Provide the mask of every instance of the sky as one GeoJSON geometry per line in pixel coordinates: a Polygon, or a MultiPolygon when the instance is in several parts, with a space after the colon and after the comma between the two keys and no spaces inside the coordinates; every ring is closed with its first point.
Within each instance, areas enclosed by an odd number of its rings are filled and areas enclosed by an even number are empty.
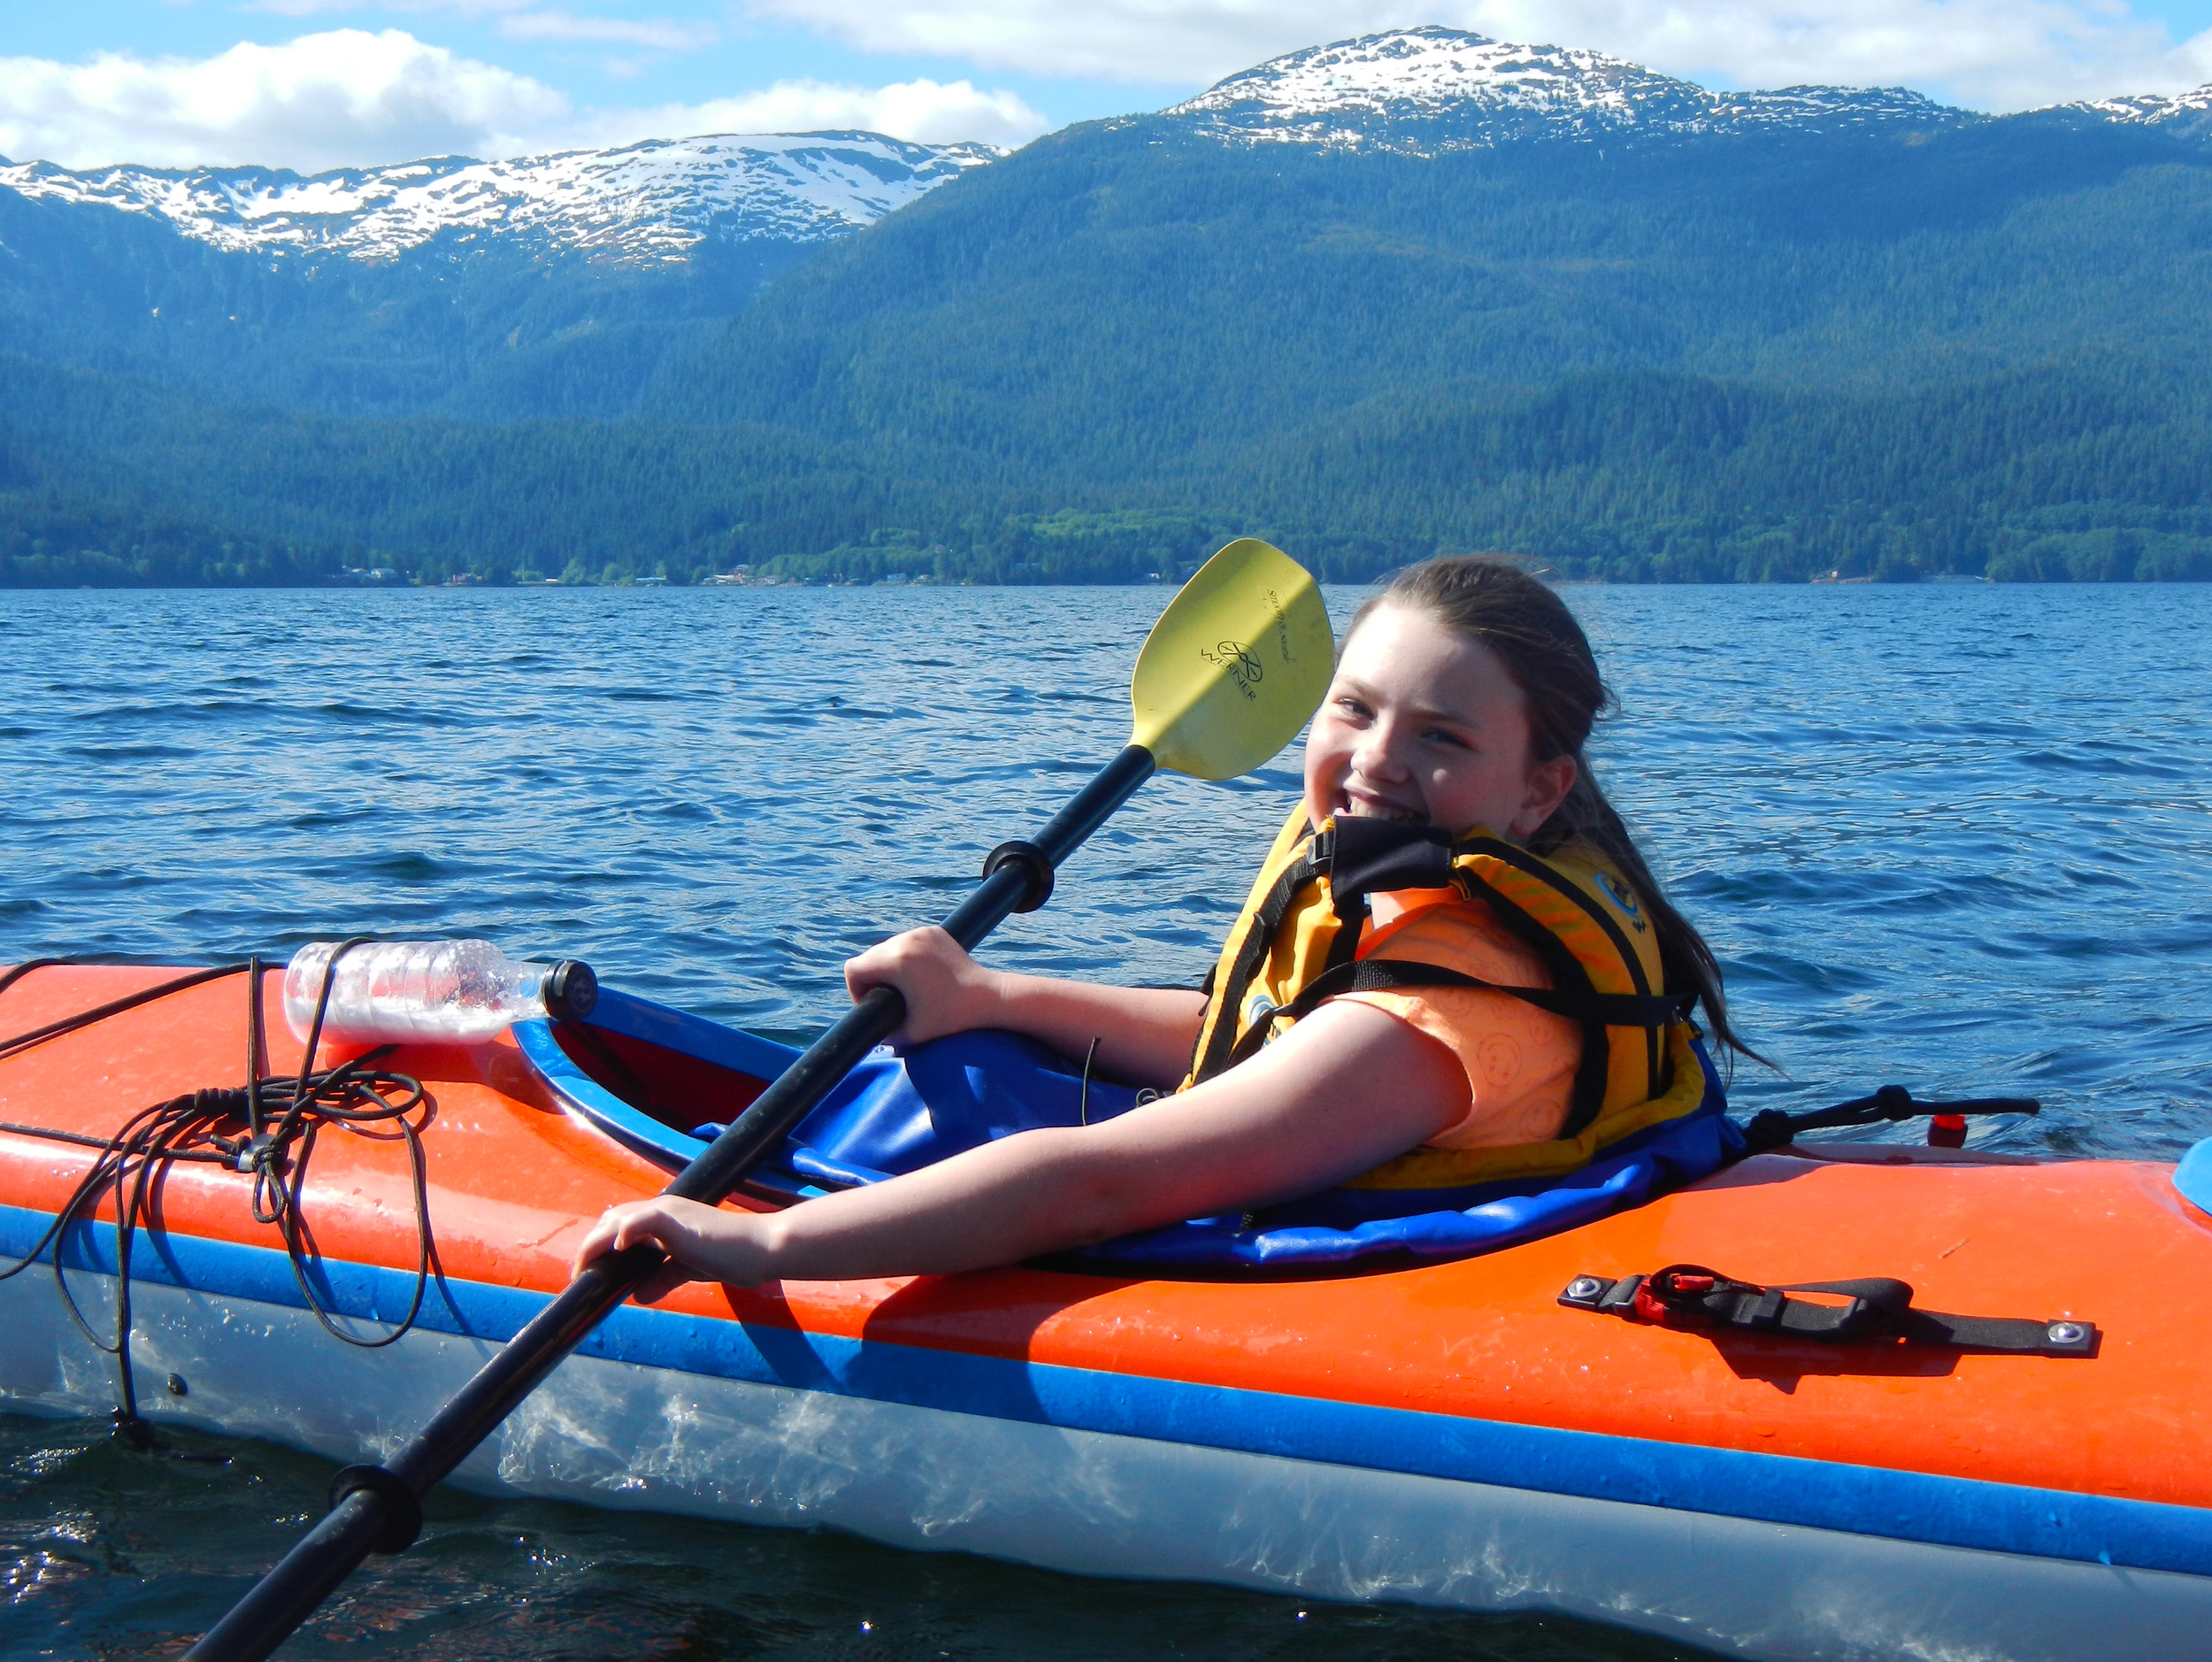
{"type": "Polygon", "coordinates": [[[1009,147],[1072,121],[1162,107],[1277,54],[1389,27],[1434,22],[1511,42],[1598,49],[1718,89],[1824,84],[1908,86],[1949,103],[1995,112],[2130,93],[2184,91],[2212,81],[2212,0],[0,0],[0,156],[83,167],[124,163],[166,166],[265,165],[310,172],[457,153],[490,158],[706,133],[863,128],[927,143],[974,139],[1009,147]]]}

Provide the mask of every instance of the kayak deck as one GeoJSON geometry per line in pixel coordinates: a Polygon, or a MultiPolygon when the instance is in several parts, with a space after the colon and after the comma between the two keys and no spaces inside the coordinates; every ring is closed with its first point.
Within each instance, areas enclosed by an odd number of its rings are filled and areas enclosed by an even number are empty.
{"type": "MultiPolygon", "coordinates": [[[[1509,1426],[1542,1427],[2194,1507],[2212,1506],[2212,1437],[2193,1409],[2212,1337],[2212,1220],[2173,1194],[2170,1166],[2148,1162],[1993,1162],[1948,1151],[1862,1146],[1851,1160],[1763,1155],[1691,1189],[1580,1230],[1474,1258],[1363,1274],[1256,1282],[1121,1279],[1023,1267],[962,1276],[741,1289],[694,1284],[664,1302],[669,1312],[770,1330],[1509,1426]],[[1576,1274],[1626,1275],[1675,1262],[1703,1263],[1767,1284],[1888,1275],[1911,1282],[1921,1305],[1963,1313],[2094,1320],[2105,1335],[2094,1358],[2044,1358],[1674,1332],[1561,1308],[1556,1296],[1576,1274]]],[[[450,1280],[549,1295],[565,1284],[568,1254],[603,1207],[661,1188],[665,1173],[566,1112],[509,1037],[475,1047],[407,1047],[388,1063],[424,1081],[435,1111],[424,1135],[440,1267],[450,1280]]],[[[245,1012],[242,977],[194,989],[0,1061],[0,1120],[103,1136],[147,1102],[242,1078],[245,1012]]],[[[414,1218],[405,1156],[397,1144],[326,1132],[315,1155],[305,1212],[326,1259],[412,1268],[414,1218]]],[[[176,1166],[161,1179],[157,1217],[170,1235],[273,1248],[276,1233],[250,1217],[245,1175],[211,1166],[176,1166]]],[[[168,979],[165,969],[100,967],[34,972],[0,999],[12,1033],[168,979]]],[[[19,1213],[52,1212],[73,1189],[89,1151],[0,1133],[0,1199],[19,1213]]],[[[299,1054],[279,1020],[270,1033],[271,1068],[297,1067],[299,1054]]]]}

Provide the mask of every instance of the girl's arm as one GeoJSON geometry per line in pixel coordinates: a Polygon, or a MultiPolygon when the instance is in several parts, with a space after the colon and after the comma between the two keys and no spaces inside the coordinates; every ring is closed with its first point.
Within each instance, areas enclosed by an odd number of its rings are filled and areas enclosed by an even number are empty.
{"type": "Polygon", "coordinates": [[[1085,1057],[1094,1039],[1101,1040],[1097,1059],[1107,1072],[1124,1081],[1164,1089],[1179,1081],[1187,1072],[1206,1002],[1194,991],[1131,989],[992,971],[979,965],[941,927],[914,929],[869,950],[846,964],[848,987],[856,1000],[874,985],[894,985],[907,1000],[908,1016],[893,1042],[916,1044],[943,1035],[987,1027],[1028,1035],[1073,1058],[1085,1057]]]}
{"type": "Polygon", "coordinates": [[[575,1266],[641,1241],[654,1241],[675,1260],[637,1295],[648,1303],[684,1281],[699,1277],[749,1285],[772,1279],[828,1280],[945,1273],[1002,1265],[1164,1224],[1291,1198],[1350,1177],[1425,1141],[1464,1113],[1470,1098],[1464,1071],[1444,1047],[1371,1005],[1327,1004],[1256,1057],[1206,1084],[1088,1127],[1037,1129],[1008,1137],[906,1175],[759,1215],[659,1197],[612,1208],[584,1239],[575,1266]]]}

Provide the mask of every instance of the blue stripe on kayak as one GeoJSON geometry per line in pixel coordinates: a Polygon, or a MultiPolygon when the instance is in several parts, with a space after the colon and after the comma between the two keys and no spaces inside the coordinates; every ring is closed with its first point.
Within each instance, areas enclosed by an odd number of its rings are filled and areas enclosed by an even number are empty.
{"type": "MultiPolygon", "coordinates": [[[[662,1369],[1055,1427],[1938,1544],[2147,1569],[2212,1575],[2212,1511],[1816,1460],[1383,1408],[800,1332],[628,1306],[616,1312],[580,1347],[580,1353],[662,1369]]],[[[282,1251],[184,1236],[140,1235],[133,1255],[134,1276],[220,1296],[299,1308],[304,1304],[282,1251]]],[[[433,1284],[421,1327],[504,1342],[548,1301],[544,1294],[452,1280],[433,1284]]],[[[404,1309],[413,1276],[378,1266],[326,1261],[316,1273],[318,1297],[349,1316],[392,1318],[404,1309]]],[[[114,1273],[113,1226],[79,1224],[69,1230],[64,1260],[73,1268],[114,1273]]],[[[50,1223],[50,1215],[0,1205],[0,1252],[19,1258],[50,1223]]]]}

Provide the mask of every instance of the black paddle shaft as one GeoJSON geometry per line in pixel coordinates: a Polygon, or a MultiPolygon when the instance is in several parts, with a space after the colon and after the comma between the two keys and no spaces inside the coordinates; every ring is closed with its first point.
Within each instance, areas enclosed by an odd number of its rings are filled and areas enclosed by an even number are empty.
{"type": "MultiPolygon", "coordinates": [[[[419,1527],[419,1500],[445,1479],[596,1326],[664,1261],[658,1249],[642,1243],[603,1258],[580,1275],[491,1358],[400,1452],[380,1467],[349,1467],[338,1475],[333,1510],[187,1653],[188,1662],[258,1662],[275,1650],[372,1551],[398,1551],[411,1543],[419,1527]]],[[[896,989],[879,986],[860,999],[663,1191],[710,1204],[720,1201],[873,1048],[899,1027],[906,1010],[896,989]]],[[[1033,909],[1050,889],[1050,873],[1149,777],[1157,765],[1148,750],[1132,744],[1096,775],[1029,844],[1009,844],[994,852],[986,879],[942,925],[964,948],[972,949],[1014,911],[1033,909]]]]}

